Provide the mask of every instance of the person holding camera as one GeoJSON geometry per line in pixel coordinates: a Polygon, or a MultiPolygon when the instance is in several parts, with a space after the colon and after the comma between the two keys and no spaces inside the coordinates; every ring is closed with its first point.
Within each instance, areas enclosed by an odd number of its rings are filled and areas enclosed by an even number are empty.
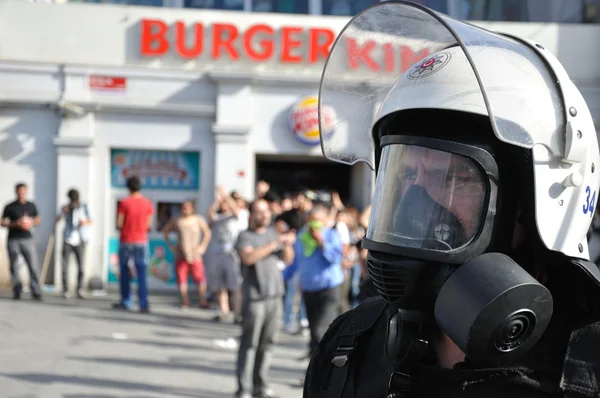
{"type": "Polygon", "coordinates": [[[67,195],[69,199],[70,203],[62,208],[61,212],[56,219],[57,224],[61,219],[65,219],[65,226],[63,236],[62,261],[62,271],[63,297],[67,299],[71,297],[68,287],[68,260],[72,252],[75,256],[78,269],[77,297],[83,300],[84,296],[82,291],[83,273],[83,266],[85,247],[88,240],[88,230],[87,226],[92,222],[87,204],[80,203],[80,197],[79,192],[75,189],[70,189],[67,195]]]}

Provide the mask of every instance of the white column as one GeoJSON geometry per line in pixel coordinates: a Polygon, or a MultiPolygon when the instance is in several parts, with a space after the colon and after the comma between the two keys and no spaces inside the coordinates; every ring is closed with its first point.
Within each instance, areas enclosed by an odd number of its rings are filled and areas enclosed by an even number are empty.
{"type": "Polygon", "coordinates": [[[216,114],[216,123],[212,126],[215,139],[215,185],[223,185],[227,191],[236,190],[245,198],[249,198],[253,196],[254,155],[251,151],[249,140],[249,132],[253,123],[253,96],[251,86],[241,82],[219,81],[216,114]]]}
{"type": "Polygon", "coordinates": [[[255,167],[249,160],[250,147],[248,143],[248,137],[247,130],[236,130],[231,129],[227,131],[214,129],[215,137],[215,181],[217,186],[221,185],[229,192],[234,190],[241,194],[243,198],[251,198],[248,186],[248,180],[250,176],[249,169],[255,167]]]}
{"type": "MultiPolygon", "coordinates": [[[[89,204],[92,219],[101,216],[100,209],[95,208],[95,196],[101,193],[105,185],[101,182],[93,182],[92,163],[91,153],[94,133],[94,114],[89,113],[81,117],[63,117],[57,136],[53,139],[57,152],[57,204],[61,206],[68,203],[67,192],[72,188],[79,190],[81,201],[89,204]]],[[[93,234],[87,246],[84,264],[84,288],[88,279],[93,276],[101,276],[102,268],[101,237],[93,234]]],[[[55,288],[62,289],[62,270],[63,266],[61,256],[62,251],[64,222],[60,222],[55,229],[55,263],[54,272],[55,288]]],[[[71,258],[69,264],[75,268],[75,259],[71,258]]]]}

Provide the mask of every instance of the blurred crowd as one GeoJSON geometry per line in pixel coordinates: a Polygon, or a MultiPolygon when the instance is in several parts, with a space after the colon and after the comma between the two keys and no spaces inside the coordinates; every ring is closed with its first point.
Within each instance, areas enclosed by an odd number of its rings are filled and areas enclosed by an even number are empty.
{"type": "MultiPolygon", "coordinates": [[[[238,397],[272,397],[267,384],[270,353],[282,328],[286,333],[310,335],[308,355],[312,352],[332,321],[340,314],[358,305],[361,300],[373,294],[366,269],[366,251],[359,246],[367,228],[370,206],[362,210],[344,203],[338,193],[300,189],[296,192],[276,193],[266,181],[258,181],[252,203],[235,192],[229,192],[223,187],[217,187],[216,197],[204,216],[197,212],[194,201],[183,201],[179,214],[165,221],[161,228],[166,242],[175,257],[174,268],[182,309],[188,311],[192,304],[188,290],[190,278],[197,290],[199,308],[214,308],[218,311],[214,321],[240,324],[242,328],[237,367],[238,397]]],[[[137,305],[140,312],[150,313],[147,282],[148,262],[148,233],[156,216],[151,201],[144,196],[140,179],[134,176],[127,180],[129,196],[119,202],[117,215],[120,300],[112,305],[117,310],[133,310],[131,283],[134,277],[137,287],[137,305]]],[[[8,246],[14,299],[19,299],[24,289],[19,278],[18,258],[22,256],[29,269],[31,297],[41,301],[42,293],[31,229],[42,222],[35,204],[27,199],[27,186],[19,183],[16,187],[16,200],[5,207],[1,225],[9,229],[8,246]]],[[[83,260],[92,218],[87,204],[82,202],[76,189],[68,191],[68,203],[59,209],[55,222],[64,221],[62,259],[64,298],[71,298],[67,281],[69,257],[75,256],[78,269],[77,298],[87,297],[82,285],[84,265],[83,260]]]]}
{"type": "Polygon", "coordinates": [[[281,324],[286,333],[306,333],[310,335],[308,357],[312,353],[330,324],[338,315],[356,306],[363,299],[373,294],[366,269],[366,252],[359,244],[366,231],[370,207],[361,211],[355,207],[344,204],[337,192],[301,190],[280,195],[272,190],[268,182],[260,180],[256,186],[254,202],[248,203],[235,192],[228,193],[219,186],[216,200],[209,209],[208,216],[211,238],[204,257],[207,273],[208,291],[214,295],[219,304],[218,321],[241,323],[242,327],[237,367],[238,397],[271,397],[267,381],[269,357],[281,324]]]}
{"type": "MultiPolygon", "coordinates": [[[[341,242],[342,260],[339,265],[344,276],[343,283],[340,287],[338,307],[342,312],[355,307],[362,298],[369,296],[368,286],[363,286],[368,279],[366,269],[366,250],[360,249],[360,242],[365,233],[369,216],[370,206],[362,210],[343,203],[338,193],[306,189],[280,194],[270,189],[269,182],[259,181],[256,186],[255,201],[262,199],[268,204],[271,215],[270,223],[280,235],[291,231],[297,233],[306,229],[311,210],[316,206],[324,208],[327,212],[326,226],[335,230],[341,242]]],[[[252,221],[250,214],[250,203],[234,191],[227,193],[223,187],[218,187],[216,198],[207,211],[207,223],[210,229],[211,238],[203,258],[206,273],[207,293],[218,303],[219,313],[216,320],[224,322],[241,322],[241,313],[240,291],[243,280],[240,259],[235,247],[239,234],[249,228],[252,221]]],[[[280,269],[285,280],[285,289],[283,323],[285,330],[290,333],[300,333],[303,328],[308,328],[305,306],[302,297],[298,273],[286,279],[284,273],[285,265],[280,262],[280,269]]],[[[185,300],[181,302],[185,306],[189,305],[185,300]]]]}

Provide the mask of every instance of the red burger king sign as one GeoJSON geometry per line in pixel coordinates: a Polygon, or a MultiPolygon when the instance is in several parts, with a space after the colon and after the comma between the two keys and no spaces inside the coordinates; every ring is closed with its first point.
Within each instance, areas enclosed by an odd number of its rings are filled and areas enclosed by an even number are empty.
{"type": "MultiPolygon", "coordinates": [[[[320,141],[319,116],[318,111],[318,97],[313,95],[302,98],[291,109],[289,117],[289,127],[295,138],[300,142],[306,145],[313,146],[318,145],[320,141]]],[[[335,110],[331,107],[325,106],[322,110],[323,123],[324,131],[320,132],[329,137],[334,133],[335,110]]]]}

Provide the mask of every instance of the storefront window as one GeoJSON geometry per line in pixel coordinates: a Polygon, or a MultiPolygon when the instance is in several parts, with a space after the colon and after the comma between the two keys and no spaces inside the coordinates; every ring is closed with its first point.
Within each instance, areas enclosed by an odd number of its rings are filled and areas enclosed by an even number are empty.
{"type": "Polygon", "coordinates": [[[347,16],[351,16],[355,15],[365,9],[379,2],[378,0],[322,0],[322,11],[323,15],[347,16]]]}
{"type": "Polygon", "coordinates": [[[584,5],[583,22],[588,23],[600,23],[600,0],[586,0],[584,5]]]}
{"type": "Polygon", "coordinates": [[[450,2],[462,1],[465,3],[463,8],[464,14],[461,19],[488,21],[542,22],[567,23],[599,23],[599,16],[600,0],[485,0],[450,0],[450,2]]]}
{"type": "Polygon", "coordinates": [[[308,0],[252,0],[252,11],[259,12],[289,13],[298,14],[308,14],[309,10],[308,0]]]}
{"type": "Polygon", "coordinates": [[[445,14],[449,14],[448,9],[448,0],[412,0],[412,2],[422,5],[434,10],[445,14]]]}
{"type": "Polygon", "coordinates": [[[69,0],[69,2],[97,3],[114,4],[127,5],[148,6],[152,6],[163,7],[163,0],[69,0]]]}
{"type": "Polygon", "coordinates": [[[189,8],[217,9],[228,10],[235,10],[240,11],[244,9],[243,0],[184,0],[184,7],[189,8]]]}

